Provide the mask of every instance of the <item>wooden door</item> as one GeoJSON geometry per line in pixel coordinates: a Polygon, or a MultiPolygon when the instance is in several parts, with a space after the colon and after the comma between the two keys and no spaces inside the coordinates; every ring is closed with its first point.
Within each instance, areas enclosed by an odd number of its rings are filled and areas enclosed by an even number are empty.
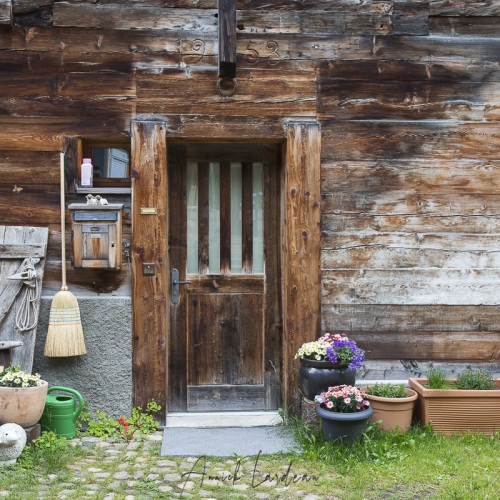
{"type": "Polygon", "coordinates": [[[169,179],[169,259],[171,270],[169,349],[168,375],[169,395],[168,411],[208,411],[276,409],[279,404],[281,309],[279,265],[280,246],[279,159],[277,147],[263,145],[175,144],[169,147],[168,159],[169,179]],[[183,285],[171,281],[189,281],[183,285]]]}

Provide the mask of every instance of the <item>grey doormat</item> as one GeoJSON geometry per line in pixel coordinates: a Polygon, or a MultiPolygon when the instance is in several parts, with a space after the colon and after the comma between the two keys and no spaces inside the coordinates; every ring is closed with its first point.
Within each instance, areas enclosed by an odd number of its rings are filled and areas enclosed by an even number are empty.
{"type": "Polygon", "coordinates": [[[236,455],[241,456],[246,456],[262,454],[269,454],[291,452],[300,452],[300,447],[286,427],[282,426],[264,426],[260,427],[235,427],[213,428],[193,428],[167,427],[164,431],[161,452],[161,456],[218,456],[223,457],[236,455]]]}

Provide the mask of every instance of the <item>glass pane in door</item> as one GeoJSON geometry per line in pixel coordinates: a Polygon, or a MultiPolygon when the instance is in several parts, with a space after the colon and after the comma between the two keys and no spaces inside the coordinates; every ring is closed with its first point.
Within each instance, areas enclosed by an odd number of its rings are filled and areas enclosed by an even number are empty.
{"type": "Polygon", "coordinates": [[[187,165],[187,273],[192,274],[198,274],[198,164],[195,162],[189,162],[187,165]]]}
{"type": "Polygon", "coordinates": [[[259,274],[264,273],[264,247],[263,240],[264,236],[263,201],[263,163],[253,163],[253,188],[252,192],[253,204],[253,274],[259,274]]]}
{"type": "Polygon", "coordinates": [[[242,272],[242,216],[241,212],[242,194],[242,168],[241,163],[232,162],[231,165],[231,200],[230,204],[231,208],[231,228],[230,232],[231,236],[231,274],[238,274],[242,272]]]}
{"type": "Polygon", "coordinates": [[[263,164],[234,162],[228,163],[229,189],[224,192],[221,188],[221,162],[188,162],[187,169],[187,274],[203,273],[222,274],[222,267],[232,274],[252,273],[264,274],[264,225],[263,164]],[[208,242],[200,234],[206,233],[205,225],[199,226],[199,221],[208,221],[208,242]],[[221,261],[221,247],[228,248],[226,253],[227,267],[221,261]],[[208,254],[208,268],[200,264],[200,255],[208,254]],[[226,218],[221,214],[222,206],[229,207],[230,214],[226,218]],[[200,175],[205,181],[199,184],[200,175]],[[229,241],[221,241],[221,233],[224,239],[229,241]],[[224,195],[230,199],[221,199],[224,195]],[[209,201],[202,203],[200,199],[209,201]],[[200,252],[200,245],[204,248],[200,252]]]}
{"type": "Polygon", "coordinates": [[[209,274],[220,274],[220,163],[210,163],[209,166],[209,274]]]}

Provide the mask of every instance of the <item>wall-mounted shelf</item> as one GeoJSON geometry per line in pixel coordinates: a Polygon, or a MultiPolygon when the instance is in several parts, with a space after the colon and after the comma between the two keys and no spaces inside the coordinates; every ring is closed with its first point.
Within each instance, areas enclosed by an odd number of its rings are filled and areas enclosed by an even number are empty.
{"type": "Polygon", "coordinates": [[[84,188],[77,186],[75,191],[79,194],[131,194],[131,187],[100,187],[84,188]]]}

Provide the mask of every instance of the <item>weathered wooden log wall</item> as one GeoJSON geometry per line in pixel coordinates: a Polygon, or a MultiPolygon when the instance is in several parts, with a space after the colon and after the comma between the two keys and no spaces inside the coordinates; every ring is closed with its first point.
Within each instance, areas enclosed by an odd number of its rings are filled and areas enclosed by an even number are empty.
{"type": "MultiPolygon", "coordinates": [[[[131,120],[165,121],[167,138],[206,139],[218,135],[243,141],[259,128],[261,137],[284,138],[287,118],[317,118],[321,125],[321,208],[322,330],[345,331],[367,350],[368,359],[386,363],[402,361],[498,362],[500,357],[500,260],[497,241],[500,227],[500,1],[442,0],[237,0],[237,94],[225,99],[215,92],[217,73],[217,0],[73,0],[0,0],[0,209],[3,224],[49,226],[50,233],[43,291],[48,294],[59,290],[60,254],[58,152],[74,138],[130,138],[131,120]]],[[[118,272],[68,270],[68,281],[74,294],[132,295],[128,265],[118,272]]],[[[107,195],[108,201],[124,203],[124,240],[131,241],[131,200],[129,195],[107,195]]],[[[83,201],[73,190],[75,161],[68,159],[68,202],[83,201]]]]}

